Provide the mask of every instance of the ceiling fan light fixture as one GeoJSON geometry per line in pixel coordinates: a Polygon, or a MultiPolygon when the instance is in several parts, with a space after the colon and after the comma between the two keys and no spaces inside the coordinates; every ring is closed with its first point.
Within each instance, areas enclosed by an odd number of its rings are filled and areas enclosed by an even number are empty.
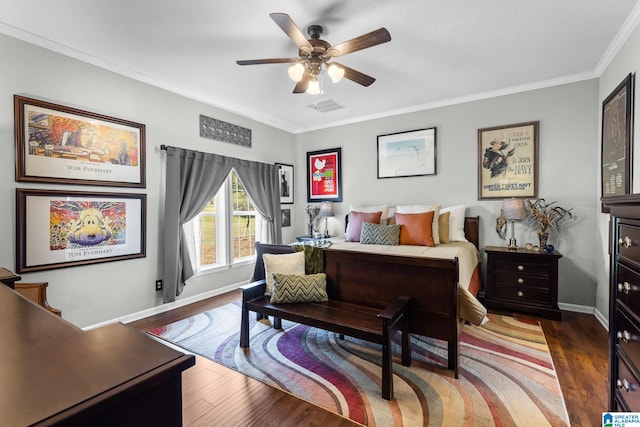
{"type": "Polygon", "coordinates": [[[306,91],[307,93],[312,95],[316,95],[320,94],[320,87],[319,82],[317,78],[311,78],[309,81],[308,86],[306,91]]]}
{"type": "Polygon", "coordinates": [[[301,81],[305,70],[305,68],[303,64],[299,62],[297,62],[289,67],[288,70],[288,74],[291,79],[296,82],[297,82],[301,81]]]}
{"type": "Polygon", "coordinates": [[[342,80],[343,76],[344,78],[345,71],[343,68],[335,64],[330,64],[327,68],[327,72],[333,83],[337,83],[342,80]]]}

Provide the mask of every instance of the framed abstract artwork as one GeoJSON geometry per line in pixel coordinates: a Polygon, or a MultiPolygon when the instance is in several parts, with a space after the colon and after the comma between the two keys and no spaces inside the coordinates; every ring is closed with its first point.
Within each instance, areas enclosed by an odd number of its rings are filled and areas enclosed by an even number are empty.
{"type": "Polygon", "coordinates": [[[27,272],[146,257],[146,195],[129,193],[103,193],[49,190],[39,190],[16,188],[16,199],[17,238],[16,243],[17,272],[27,272]]]}
{"type": "Polygon", "coordinates": [[[342,202],[342,183],[341,160],[341,148],[335,148],[333,149],[307,152],[307,202],[314,202],[327,201],[342,202]]]}
{"type": "MultiPolygon", "coordinates": [[[[631,193],[632,121],[633,89],[634,81],[633,74],[629,74],[625,78],[602,103],[602,133],[601,156],[601,194],[603,198],[631,193]]],[[[603,213],[608,210],[603,203],[602,207],[603,213]]]]}
{"type": "Polygon", "coordinates": [[[377,168],[378,178],[389,178],[432,175],[436,175],[436,127],[430,128],[377,136],[377,168]]]}
{"type": "Polygon", "coordinates": [[[529,198],[537,198],[538,188],[537,172],[538,168],[538,143],[539,121],[486,128],[478,130],[478,199],[529,198]]]}
{"type": "Polygon", "coordinates": [[[145,187],[145,125],[52,103],[16,95],[14,99],[16,157],[16,181],[23,182],[56,183],[119,187],[145,187]]]}
{"type": "Polygon", "coordinates": [[[292,165],[277,163],[276,164],[279,170],[280,188],[280,204],[294,204],[294,168],[292,165]]]}

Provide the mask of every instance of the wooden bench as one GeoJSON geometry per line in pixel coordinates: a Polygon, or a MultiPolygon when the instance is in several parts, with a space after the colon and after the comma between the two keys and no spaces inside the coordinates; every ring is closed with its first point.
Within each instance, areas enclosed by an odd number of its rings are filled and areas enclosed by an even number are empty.
{"type": "Polygon", "coordinates": [[[324,303],[271,304],[269,296],[265,296],[266,280],[261,280],[242,287],[242,311],[240,341],[240,347],[249,347],[249,311],[266,316],[274,316],[274,327],[281,329],[281,319],[284,319],[340,334],[341,339],[345,335],[382,345],[382,397],[390,401],[393,397],[393,378],[391,339],[396,330],[402,333],[402,365],[411,366],[408,320],[409,297],[400,297],[383,309],[340,301],[339,296],[328,289],[329,301],[324,303]]]}

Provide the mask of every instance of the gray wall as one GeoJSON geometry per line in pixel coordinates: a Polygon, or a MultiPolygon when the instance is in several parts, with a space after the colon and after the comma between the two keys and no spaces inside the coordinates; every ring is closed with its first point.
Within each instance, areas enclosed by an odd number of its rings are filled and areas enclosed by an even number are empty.
{"type": "MultiPolygon", "coordinates": [[[[48,297],[52,306],[62,309],[64,318],[81,327],[97,324],[161,305],[161,295],[153,289],[155,280],[162,277],[162,221],[164,201],[164,155],[158,148],[164,144],[270,163],[279,162],[292,164],[295,160],[293,135],[251,120],[186,98],[5,36],[0,35],[0,76],[0,142],[4,148],[4,155],[0,157],[0,218],[0,235],[4,236],[4,244],[0,246],[0,265],[15,269],[15,188],[59,189],[102,192],[121,191],[147,194],[147,258],[22,274],[24,281],[49,281],[48,297]],[[118,188],[21,183],[15,182],[13,104],[13,94],[23,95],[146,124],[147,172],[147,188],[136,190],[118,188]],[[199,137],[199,113],[252,129],[253,145],[251,149],[199,137]]],[[[181,299],[246,281],[251,274],[251,265],[222,271],[190,280],[181,299]]],[[[293,227],[283,229],[286,240],[293,240],[293,227]]]]}
{"type": "MultiPolygon", "coordinates": [[[[463,203],[468,206],[468,214],[481,216],[481,245],[506,245],[495,232],[495,222],[500,213],[501,201],[477,200],[478,151],[477,129],[533,121],[540,121],[539,148],[539,196],[573,210],[578,220],[551,242],[565,255],[561,261],[559,299],[562,303],[591,308],[595,304],[596,268],[593,248],[598,240],[595,230],[596,213],[594,209],[598,184],[596,170],[598,147],[598,88],[597,79],[581,82],[380,119],[298,135],[298,165],[304,165],[307,150],[342,147],[343,189],[343,202],[335,206],[340,216],[332,221],[333,235],[343,229],[343,218],[351,205],[432,203],[439,202],[446,206],[463,203]],[[437,126],[437,176],[377,179],[376,162],[376,135],[437,126]]],[[[520,244],[537,242],[537,236],[520,224],[516,224],[516,238],[520,244]]],[[[306,197],[305,187],[298,186],[297,200],[306,197]]],[[[300,167],[296,179],[304,183],[304,168],[300,167]]],[[[305,219],[300,216],[296,228],[302,231],[305,219]]]]}

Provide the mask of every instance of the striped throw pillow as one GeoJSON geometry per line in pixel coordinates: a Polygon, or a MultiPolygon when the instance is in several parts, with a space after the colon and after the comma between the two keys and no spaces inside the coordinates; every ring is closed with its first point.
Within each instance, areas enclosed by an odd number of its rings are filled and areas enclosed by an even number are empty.
{"type": "Polygon", "coordinates": [[[290,275],[278,273],[273,273],[274,285],[273,292],[270,299],[271,303],[293,303],[316,302],[328,302],[328,297],[326,290],[326,275],[321,273],[306,275],[290,275]]]}
{"type": "Polygon", "coordinates": [[[401,225],[382,225],[370,223],[363,223],[362,226],[360,242],[362,244],[395,245],[399,245],[399,240],[401,225]]]}

